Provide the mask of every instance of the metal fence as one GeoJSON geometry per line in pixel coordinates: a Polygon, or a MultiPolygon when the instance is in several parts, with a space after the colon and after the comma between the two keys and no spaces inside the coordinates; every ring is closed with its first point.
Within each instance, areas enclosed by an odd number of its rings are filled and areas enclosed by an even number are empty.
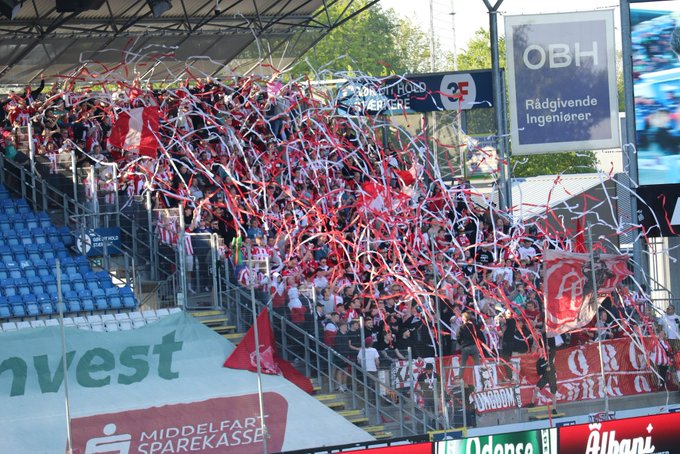
{"type": "MultiPolygon", "coordinates": [[[[309,377],[316,377],[323,390],[332,393],[340,383],[338,372],[345,375],[344,381],[352,391],[351,396],[352,407],[362,409],[365,416],[374,424],[395,425],[399,427],[399,436],[418,434],[450,426],[442,417],[442,413],[419,408],[409,390],[397,390],[390,385],[388,370],[383,369],[376,373],[367,372],[353,360],[343,356],[322,341],[318,320],[313,318],[302,324],[293,323],[285,314],[274,310],[269,310],[271,321],[278,347],[283,358],[294,363],[309,377]]],[[[239,331],[244,332],[254,321],[251,301],[255,300],[258,313],[265,307],[271,307],[271,300],[268,293],[244,288],[233,282],[227,262],[223,268],[224,277],[220,281],[220,289],[222,306],[239,331]]]]}
{"type": "Polygon", "coordinates": [[[84,240],[85,232],[100,227],[115,227],[120,229],[121,243],[115,255],[105,252],[102,256],[91,259],[93,266],[109,271],[116,280],[124,281],[132,287],[141,306],[174,306],[180,288],[177,275],[178,250],[161,246],[155,231],[155,222],[151,208],[152,196],[148,191],[145,197],[119,198],[97,190],[87,195],[82,181],[87,179],[87,173],[93,174],[95,168],[85,169],[77,168],[73,165],[53,170],[46,156],[34,156],[31,152],[31,159],[8,160],[0,153],[0,182],[4,183],[12,193],[25,199],[34,210],[48,212],[56,227],[68,227],[73,237],[73,251],[79,254],[78,244],[84,240]]]}

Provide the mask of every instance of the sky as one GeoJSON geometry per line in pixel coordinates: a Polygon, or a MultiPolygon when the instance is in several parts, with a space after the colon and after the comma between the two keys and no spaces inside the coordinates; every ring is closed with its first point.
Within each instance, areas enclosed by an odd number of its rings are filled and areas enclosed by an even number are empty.
{"type": "MultiPolygon", "coordinates": [[[[383,9],[393,8],[399,15],[413,19],[428,34],[430,29],[430,1],[434,8],[434,26],[435,34],[444,48],[451,51],[455,47],[460,53],[477,30],[482,27],[488,29],[489,23],[488,12],[483,0],[386,0],[379,0],[383,9]]],[[[498,9],[501,15],[498,19],[498,30],[500,35],[504,35],[503,15],[533,14],[555,12],[591,11],[598,9],[614,9],[616,21],[616,35],[620,34],[619,24],[620,20],[619,0],[503,0],[498,9]]],[[[499,0],[489,0],[490,4],[494,4],[499,0]]]]}

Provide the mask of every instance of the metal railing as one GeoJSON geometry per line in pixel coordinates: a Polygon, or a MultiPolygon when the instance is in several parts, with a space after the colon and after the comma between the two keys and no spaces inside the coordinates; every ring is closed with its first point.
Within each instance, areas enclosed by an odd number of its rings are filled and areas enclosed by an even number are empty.
{"type": "MultiPolygon", "coordinates": [[[[49,212],[55,226],[68,226],[77,245],[78,238],[82,241],[87,230],[99,226],[120,228],[121,236],[120,255],[116,257],[106,254],[92,265],[106,270],[118,277],[119,271],[133,289],[141,306],[156,301],[164,301],[166,305],[174,305],[179,286],[176,274],[178,259],[176,249],[161,249],[154,227],[151,212],[145,209],[150,203],[147,197],[146,203],[135,199],[129,202],[126,210],[101,212],[97,209],[99,205],[82,197],[76,197],[58,188],[59,184],[52,184],[38,172],[35,161],[28,161],[20,163],[7,159],[0,152],[0,182],[4,183],[12,193],[25,199],[34,210],[49,212]],[[147,280],[157,283],[153,288],[142,291],[143,274],[148,274],[147,280]]],[[[78,184],[74,184],[72,191],[76,194],[81,190],[78,184]]],[[[76,247],[74,252],[81,252],[76,247]]]]}
{"type": "MultiPolygon", "coordinates": [[[[302,368],[306,376],[315,377],[326,392],[333,393],[338,382],[335,371],[339,368],[346,375],[347,385],[352,391],[349,398],[354,409],[362,409],[364,416],[375,424],[386,425],[393,424],[398,426],[399,436],[419,434],[446,427],[447,423],[430,411],[418,408],[409,390],[397,390],[390,386],[384,372],[380,370],[376,373],[367,372],[354,361],[340,354],[321,340],[319,331],[308,326],[304,328],[294,323],[283,314],[275,310],[269,310],[271,322],[279,350],[282,357],[302,368]]],[[[269,296],[266,292],[249,291],[231,281],[228,268],[225,264],[220,282],[221,303],[223,308],[236,326],[239,333],[245,331],[253,322],[251,302],[254,295],[258,312],[272,305],[269,296]]],[[[318,320],[312,320],[312,325],[318,326],[318,320]]]]}

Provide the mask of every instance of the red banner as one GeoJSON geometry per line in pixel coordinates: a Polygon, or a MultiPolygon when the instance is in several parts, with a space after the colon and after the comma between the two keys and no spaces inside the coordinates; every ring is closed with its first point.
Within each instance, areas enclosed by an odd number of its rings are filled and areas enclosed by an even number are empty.
{"type": "MultiPolygon", "coordinates": [[[[618,397],[628,395],[653,392],[655,380],[648,354],[643,345],[639,345],[628,338],[623,338],[602,342],[604,373],[604,384],[601,377],[598,343],[590,343],[582,346],[563,349],[556,352],[555,364],[558,384],[558,401],[565,402],[603,398],[605,390],[610,397],[618,397]]],[[[525,405],[531,402],[533,386],[539,379],[536,370],[537,355],[520,355],[520,374],[529,386],[522,388],[522,401],[525,405]]],[[[550,402],[549,390],[547,386],[539,394],[539,404],[546,404],[550,402]]]]}
{"type": "Polygon", "coordinates": [[[605,422],[559,427],[559,454],[606,453],[672,453],[678,451],[678,426],[680,422],[680,414],[673,413],[609,421],[605,422]]]}
{"type": "Polygon", "coordinates": [[[591,262],[590,254],[583,254],[554,250],[546,250],[544,254],[545,286],[546,330],[549,336],[553,336],[575,330],[585,326],[596,316],[597,300],[594,296],[594,289],[596,285],[599,295],[611,293],[624,278],[631,274],[627,266],[629,256],[621,255],[600,254],[591,262]],[[595,272],[592,271],[592,262],[595,266],[595,272]],[[593,282],[593,275],[595,280],[595,286],[593,282]]]}
{"type": "MultiPolygon", "coordinates": [[[[72,419],[74,452],[87,453],[141,452],[150,453],[222,453],[245,454],[263,451],[263,434],[257,393],[243,396],[211,399],[206,401],[163,406],[72,419]]],[[[286,430],[288,403],[280,394],[266,391],[263,396],[266,410],[267,447],[272,453],[282,448],[286,430]]]]}
{"type": "MultiPolygon", "coordinates": [[[[649,345],[646,338],[641,344],[634,342],[629,338],[621,338],[602,342],[603,358],[605,377],[604,384],[601,377],[598,343],[590,343],[582,346],[561,349],[556,352],[555,364],[558,384],[558,401],[567,402],[603,398],[605,390],[610,397],[615,397],[654,392],[656,379],[650,359],[649,345]]],[[[538,354],[526,354],[513,357],[511,363],[515,370],[513,382],[520,382],[521,402],[523,407],[531,402],[534,387],[539,378],[536,371],[536,362],[539,358],[538,354]]],[[[469,367],[463,375],[465,383],[474,384],[476,393],[488,392],[499,388],[498,377],[498,366],[493,359],[476,368],[469,367]]],[[[458,386],[454,379],[459,369],[459,356],[444,357],[447,376],[447,388],[458,386]]],[[[540,391],[537,404],[542,405],[551,402],[549,386],[540,391]]],[[[482,411],[494,411],[506,406],[504,403],[497,408],[487,408],[482,411]]],[[[511,402],[509,398],[503,401],[511,402]]]]}

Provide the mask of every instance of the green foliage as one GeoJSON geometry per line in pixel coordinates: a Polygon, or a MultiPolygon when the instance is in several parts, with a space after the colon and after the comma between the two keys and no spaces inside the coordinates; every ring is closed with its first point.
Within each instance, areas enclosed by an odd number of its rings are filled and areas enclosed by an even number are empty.
{"type": "Polygon", "coordinates": [[[595,153],[591,151],[583,151],[581,152],[569,152],[512,157],[511,161],[513,177],[529,177],[541,175],[551,175],[564,173],[569,174],[591,173],[595,171],[597,163],[595,153]]]}
{"type": "MultiPolygon", "coordinates": [[[[364,11],[335,29],[322,39],[303,56],[300,63],[295,67],[294,73],[298,75],[311,74],[313,78],[320,71],[325,70],[333,74],[344,73],[351,73],[353,68],[359,73],[374,76],[384,76],[394,74],[429,72],[431,51],[428,35],[420,29],[410,19],[400,19],[392,9],[384,10],[377,4],[364,11]]],[[[345,0],[334,4],[327,9],[332,22],[341,17],[345,17],[367,4],[367,0],[356,0],[352,2],[345,0]]],[[[437,50],[436,55],[442,54],[437,50]]]]}

